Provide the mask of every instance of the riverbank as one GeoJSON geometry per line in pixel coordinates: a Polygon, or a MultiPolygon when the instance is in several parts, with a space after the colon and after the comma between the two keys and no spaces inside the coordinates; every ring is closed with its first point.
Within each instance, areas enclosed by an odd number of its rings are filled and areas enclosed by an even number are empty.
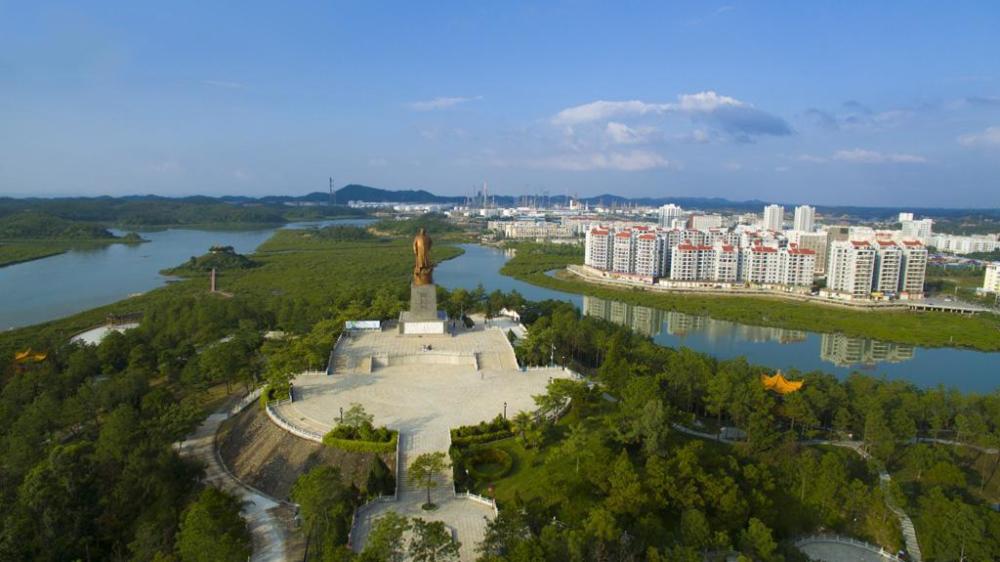
{"type": "Polygon", "coordinates": [[[89,240],[0,240],[0,268],[21,264],[62,254],[74,249],[88,249],[101,248],[111,244],[122,243],[122,239],[96,239],[89,240]]]}
{"type": "Polygon", "coordinates": [[[517,253],[500,271],[505,275],[544,288],[620,301],[630,304],[680,312],[753,325],[831,333],[925,347],[957,347],[986,351],[1000,351],[1000,319],[995,314],[966,317],[938,312],[884,311],[861,311],[827,307],[809,303],[788,302],[769,295],[751,296],[655,293],[636,288],[620,288],[600,285],[579,279],[569,279],[548,275],[549,271],[565,269],[569,265],[582,263],[582,255],[566,253],[552,254],[539,245],[520,244],[516,246],[517,253]]]}

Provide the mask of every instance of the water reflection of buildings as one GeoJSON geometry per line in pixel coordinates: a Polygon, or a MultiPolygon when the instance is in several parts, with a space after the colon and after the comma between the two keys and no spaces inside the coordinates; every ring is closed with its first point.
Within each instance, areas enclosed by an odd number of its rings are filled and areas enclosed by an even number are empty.
{"type": "Polygon", "coordinates": [[[914,356],[914,346],[884,342],[862,338],[849,337],[839,334],[827,334],[823,333],[821,341],[821,359],[842,367],[860,366],[867,367],[873,367],[880,363],[893,363],[911,360],[914,356]]]}
{"type": "Polygon", "coordinates": [[[666,311],[588,296],[583,296],[583,310],[586,315],[601,318],[620,325],[627,326],[635,331],[648,336],[655,336],[665,331],[668,335],[681,337],[694,333],[703,334],[708,341],[718,341],[735,339],[759,343],[767,342],[790,343],[806,341],[807,332],[779,328],[744,325],[703,316],[692,315],[674,311],[666,311]]]}

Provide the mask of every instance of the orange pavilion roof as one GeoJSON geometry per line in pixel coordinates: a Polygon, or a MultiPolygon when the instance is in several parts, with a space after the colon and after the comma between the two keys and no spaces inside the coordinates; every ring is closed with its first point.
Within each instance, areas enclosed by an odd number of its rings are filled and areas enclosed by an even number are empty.
{"type": "Polygon", "coordinates": [[[789,394],[797,391],[803,386],[803,381],[790,381],[783,376],[779,370],[778,372],[771,376],[761,375],[761,381],[765,388],[769,390],[773,390],[781,394],[789,394]]]}

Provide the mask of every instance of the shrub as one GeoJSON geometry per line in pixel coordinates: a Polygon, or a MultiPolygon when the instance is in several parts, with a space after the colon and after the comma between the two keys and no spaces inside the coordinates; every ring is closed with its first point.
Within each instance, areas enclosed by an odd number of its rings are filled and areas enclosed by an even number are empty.
{"type": "Polygon", "coordinates": [[[484,448],[472,452],[465,457],[465,467],[471,477],[478,481],[491,481],[501,478],[510,472],[513,466],[513,459],[510,454],[500,448],[484,448]]]}
{"type": "Polygon", "coordinates": [[[342,438],[336,435],[337,427],[326,434],[323,439],[323,443],[328,446],[351,452],[386,453],[394,453],[398,442],[398,432],[382,428],[378,428],[389,434],[389,439],[385,441],[374,441],[342,438]]]}

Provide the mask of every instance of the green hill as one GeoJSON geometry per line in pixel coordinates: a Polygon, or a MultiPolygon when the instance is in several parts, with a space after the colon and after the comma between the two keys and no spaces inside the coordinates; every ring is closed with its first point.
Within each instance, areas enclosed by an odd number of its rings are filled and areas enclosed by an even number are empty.
{"type": "Polygon", "coordinates": [[[261,264],[243,255],[239,254],[230,246],[213,246],[208,253],[198,257],[192,257],[185,263],[179,266],[162,271],[164,275],[190,275],[210,272],[213,268],[219,271],[245,270],[257,267],[261,264]]]}
{"type": "Polygon", "coordinates": [[[0,218],[0,239],[13,240],[35,239],[58,240],[112,240],[116,238],[113,234],[102,226],[63,219],[44,213],[32,211],[26,211],[13,214],[0,218]]]}

